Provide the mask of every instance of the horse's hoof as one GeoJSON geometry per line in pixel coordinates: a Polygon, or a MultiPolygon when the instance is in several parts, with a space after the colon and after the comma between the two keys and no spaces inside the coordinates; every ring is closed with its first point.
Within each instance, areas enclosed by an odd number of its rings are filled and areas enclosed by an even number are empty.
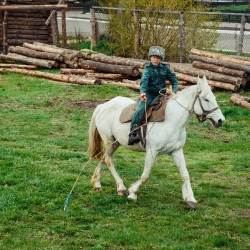
{"type": "Polygon", "coordinates": [[[197,209],[197,203],[190,201],[186,201],[186,202],[189,206],[190,207],[195,210],[197,209]]]}
{"type": "Polygon", "coordinates": [[[130,195],[129,193],[128,199],[136,201],[137,199],[137,195],[135,193],[131,193],[130,195]]]}
{"type": "Polygon", "coordinates": [[[117,191],[118,195],[121,196],[128,196],[128,192],[127,194],[126,190],[121,190],[117,191]]]}

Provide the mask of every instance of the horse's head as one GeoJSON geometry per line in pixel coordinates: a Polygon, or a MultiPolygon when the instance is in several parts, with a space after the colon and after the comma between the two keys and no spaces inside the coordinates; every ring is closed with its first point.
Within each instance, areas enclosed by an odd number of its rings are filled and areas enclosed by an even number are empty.
{"type": "Polygon", "coordinates": [[[200,122],[207,120],[213,125],[216,127],[218,127],[222,126],[225,120],[225,118],[222,113],[217,104],[216,99],[212,91],[210,85],[209,87],[205,74],[201,79],[198,75],[197,84],[197,90],[196,97],[195,101],[193,105],[193,110],[200,122]]]}

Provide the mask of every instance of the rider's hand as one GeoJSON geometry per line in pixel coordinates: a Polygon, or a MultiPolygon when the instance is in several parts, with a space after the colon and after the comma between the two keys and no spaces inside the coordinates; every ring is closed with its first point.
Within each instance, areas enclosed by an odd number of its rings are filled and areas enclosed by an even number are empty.
{"type": "Polygon", "coordinates": [[[170,93],[170,97],[172,97],[176,94],[173,92],[172,92],[170,93]]]}
{"type": "Polygon", "coordinates": [[[170,97],[170,98],[174,96],[175,94],[176,93],[172,92],[172,90],[167,90],[166,94],[170,97]]]}
{"type": "Polygon", "coordinates": [[[146,94],[144,93],[142,93],[141,96],[141,101],[143,102],[147,102],[146,94]]]}

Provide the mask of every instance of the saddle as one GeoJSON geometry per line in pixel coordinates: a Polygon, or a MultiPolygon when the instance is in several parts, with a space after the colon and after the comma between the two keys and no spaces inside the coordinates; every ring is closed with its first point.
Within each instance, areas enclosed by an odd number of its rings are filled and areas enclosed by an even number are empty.
{"type": "MultiPolygon", "coordinates": [[[[163,122],[165,119],[165,111],[167,100],[166,96],[157,96],[150,104],[147,110],[147,122],[163,122]]],[[[123,111],[122,111],[119,119],[121,123],[123,123],[130,122],[136,109],[137,103],[133,103],[124,108],[123,111]]],[[[146,122],[146,118],[144,117],[143,121],[142,125],[143,124],[146,122]]]]}
{"type": "MultiPolygon", "coordinates": [[[[159,95],[151,102],[143,119],[142,124],[139,125],[147,124],[146,123],[146,119],[145,117],[147,117],[147,122],[163,122],[165,119],[165,112],[167,101],[167,100],[166,96],[163,96],[159,95]]],[[[137,103],[133,103],[124,108],[121,114],[119,119],[121,123],[131,122],[134,112],[135,112],[137,103]]],[[[144,147],[146,146],[146,142],[145,138],[147,130],[147,125],[146,125],[141,128],[143,129],[139,129],[139,134],[141,141],[142,146],[144,147]]]]}

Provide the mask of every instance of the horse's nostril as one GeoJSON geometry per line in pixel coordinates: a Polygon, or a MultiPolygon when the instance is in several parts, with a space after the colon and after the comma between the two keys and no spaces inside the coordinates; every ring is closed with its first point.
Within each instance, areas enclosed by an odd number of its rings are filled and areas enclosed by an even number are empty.
{"type": "Polygon", "coordinates": [[[223,124],[223,120],[221,119],[219,119],[218,122],[218,124],[223,124]]]}

